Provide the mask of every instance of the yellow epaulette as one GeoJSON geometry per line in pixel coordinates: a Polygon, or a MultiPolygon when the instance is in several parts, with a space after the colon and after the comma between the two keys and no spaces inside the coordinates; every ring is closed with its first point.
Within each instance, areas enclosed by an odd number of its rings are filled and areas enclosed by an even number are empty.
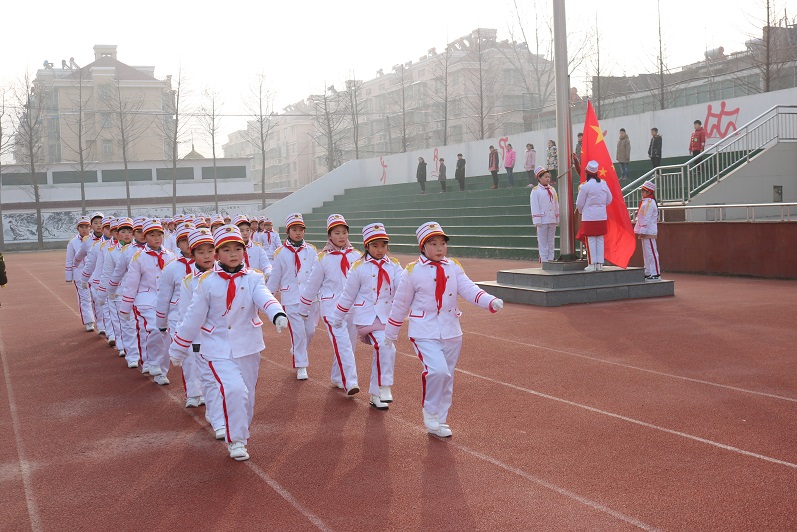
{"type": "Polygon", "coordinates": [[[408,264],[405,269],[406,269],[408,273],[412,273],[413,270],[416,265],[417,265],[418,261],[417,260],[408,264]]]}
{"type": "Polygon", "coordinates": [[[199,284],[201,284],[209,275],[213,273],[213,270],[209,270],[205,272],[199,277],[198,285],[199,284]]]}
{"type": "Polygon", "coordinates": [[[395,257],[390,257],[390,261],[394,264],[398,266],[402,266],[401,265],[398,259],[394,258],[395,257]]]}
{"type": "Polygon", "coordinates": [[[81,238],[81,242],[85,242],[90,236],[90,235],[91,234],[87,235],[81,238]]]}
{"type": "Polygon", "coordinates": [[[352,264],[350,269],[353,270],[358,267],[365,263],[365,259],[366,258],[362,257],[361,258],[357,260],[352,264]]]}
{"type": "Polygon", "coordinates": [[[125,251],[130,245],[131,244],[126,244],[122,246],[121,251],[125,251]]]}
{"type": "Polygon", "coordinates": [[[320,251],[322,252],[318,253],[318,260],[320,261],[328,253],[325,251],[320,251]]]}
{"type": "Polygon", "coordinates": [[[306,244],[309,248],[313,249],[317,254],[317,248],[312,244],[306,242],[306,244]]]}
{"type": "Polygon", "coordinates": [[[190,289],[190,285],[193,278],[194,273],[192,273],[185,275],[182,282],[187,289],[190,289]]]}
{"type": "Polygon", "coordinates": [[[258,241],[252,241],[253,246],[261,246],[262,248],[262,243],[258,241]]]}
{"type": "Polygon", "coordinates": [[[283,248],[283,246],[279,246],[274,252],[274,258],[276,258],[278,254],[283,248]]]}
{"type": "Polygon", "coordinates": [[[142,250],[138,250],[133,256],[131,259],[131,263],[137,261],[142,253],[142,250]]]}
{"type": "Polygon", "coordinates": [[[540,187],[538,186],[540,185],[535,185],[532,189],[532,192],[540,187]]]}
{"type": "Polygon", "coordinates": [[[252,268],[252,272],[253,271],[262,275],[264,275],[264,272],[261,270],[256,268],[252,268]]]}
{"type": "Polygon", "coordinates": [[[453,258],[449,258],[450,262],[451,261],[462,269],[462,265],[461,264],[457,259],[453,258]]]}

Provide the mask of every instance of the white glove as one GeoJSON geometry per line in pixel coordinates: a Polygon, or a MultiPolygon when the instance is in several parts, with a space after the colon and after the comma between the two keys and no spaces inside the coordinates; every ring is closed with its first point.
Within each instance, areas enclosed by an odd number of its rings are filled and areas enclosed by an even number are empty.
{"type": "Polygon", "coordinates": [[[170,360],[172,365],[177,366],[181,366],[183,362],[187,357],[188,353],[181,348],[172,343],[169,349],[169,354],[170,360]]]}
{"type": "Polygon", "coordinates": [[[338,328],[342,327],[343,323],[343,321],[339,319],[333,319],[333,322],[332,320],[331,324],[333,328],[338,328]]]}
{"type": "Polygon", "coordinates": [[[120,316],[121,316],[123,320],[128,321],[132,319],[132,314],[128,313],[120,312],[120,316]]]}
{"type": "Polygon", "coordinates": [[[495,312],[497,312],[503,309],[504,303],[502,299],[496,298],[490,304],[491,309],[495,312]]]}
{"type": "Polygon", "coordinates": [[[170,356],[171,365],[173,366],[177,366],[178,367],[182,365],[182,360],[175,358],[170,356]]]}
{"type": "Polygon", "coordinates": [[[387,349],[393,349],[395,340],[385,337],[383,344],[387,349]]]}
{"type": "Polygon", "coordinates": [[[288,321],[287,317],[283,316],[279,316],[276,320],[275,322],[275,326],[277,331],[277,333],[281,333],[284,329],[288,327],[288,321]]]}
{"type": "Polygon", "coordinates": [[[84,288],[84,290],[89,288],[88,283],[89,282],[83,281],[82,281],[80,285],[83,290],[84,288]]]}

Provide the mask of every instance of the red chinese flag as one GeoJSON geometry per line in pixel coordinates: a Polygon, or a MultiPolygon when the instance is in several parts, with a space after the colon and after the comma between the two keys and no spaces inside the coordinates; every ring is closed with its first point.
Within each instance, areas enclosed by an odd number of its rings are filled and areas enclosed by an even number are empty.
{"type": "Polygon", "coordinates": [[[628,210],[624,201],[617,175],[591,102],[589,100],[583,134],[581,168],[582,166],[581,182],[586,181],[585,168],[588,162],[594,160],[599,164],[599,177],[607,182],[613,198],[612,202],[607,208],[607,233],[604,238],[604,249],[605,257],[615,265],[626,268],[636,248],[636,240],[628,210]]]}

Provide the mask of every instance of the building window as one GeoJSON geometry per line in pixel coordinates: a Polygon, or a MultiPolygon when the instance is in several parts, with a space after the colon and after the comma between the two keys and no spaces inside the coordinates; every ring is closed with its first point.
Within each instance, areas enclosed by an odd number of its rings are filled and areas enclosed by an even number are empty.
{"type": "Polygon", "coordinates": [[[102,141],[102,145],[103,155],[104,158],[109,158],[113,156],[114,152],[114,148],[113,141],[107,139],[102,141]]]}
{"type": "Polygon", "coordinates": [[[99,97],[100,101],[104,102],[108,102],[111,98],[111,92],[109,84],[103,84],[99,86],[99,97]]]}
{"type": "Polygon", "coordinates": [[[101,127],[104,128],[108,128],[112,127],[112,116],[110,112],[102,112],[101,115],[101,127]]]}

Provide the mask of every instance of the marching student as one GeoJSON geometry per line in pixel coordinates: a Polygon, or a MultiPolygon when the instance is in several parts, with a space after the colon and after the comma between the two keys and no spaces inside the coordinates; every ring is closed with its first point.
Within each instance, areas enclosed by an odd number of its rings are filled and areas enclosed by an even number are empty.
{"type": "Polygon", "coordinates": [[[245,248],[244,257],[247,268],[252,268],[262,271],[267,280],[270,275],[273,268],[269,259],[263,246],[252,238],[251,225],[249,218],[243,215],[237,215],[234,220],[234,225],[239,228],[245,243],[245,248]]]}
{"type": "Polygon", "coordinates": [[[308,380],[307,368],[309,364],[308,349],[314,335],[319,318],[319,303],[315,300],[309,307],[303,309],[307,317],[303,318],[300,314],[300,294],[312,270],[318,261],[316,247],[304,241],[305,225],[301,213],[293,213],[286,218],[286,241],[276,250],[272,267],[272,273],[267,282],[267,287],[272,294],[279,294],[281,303],[288,318],[288,325],[291,338],[292,365],[297,370],[297,380],[308,380]]]}
{"type": "Polygon", "coordinates": [[[223,216],[219,214],[215,214],[210,217],[209,223],[211,232],[215,233],[216,229],[217,229],[225,224],[225,220],[223,216]]]}
{"type": "Polygon", "coordinates": [[[327,219],[328,241],[318,257],[318,263],[313,268],[301,291],[299,314],[303,319],[309,318],[310,310],[320,296],[320,309],[322,320],[330,338],[334,353],[330,377],[333,385],[346,391],[346,395],[353,395],[359,392],[359,388],[354,351],[357,334],[356,326],[349,320],[334,323],[332,318],[338,298],[342,295],[344,285],[352,263],[362,256],[349,242],[349,228],[343,216],[339,214],[332,214],[327,219]]]}
{"type": "MultiPolygon", "coordinates": [[[[143,232],[144,217],[138,217],[133,220],[133,240],[121,250],[121,254],[117,259],[114,269],[105,286],[107,295],[112,300],[118,300],[117,307],[121,308],[121,290],[127,270],[133,255],[145,247],[143,232]]],[[[128,368],[138,368],[141,362],[141,350],[137,324],[136,320],[121,319],[120,323],[125,345],[125,358],[128,368]]],[[[149,368],[142,368],[144,373],[149,373],[149,368]]],[[[123,317],[120,311],[120,319],[123,317]]]]}
{"type": "MultiPolygon", "coordinates": [[[[90,218],[90,232],[88,236],[84,238],[80,249],[75,253],[74,262],[82,262],[85,270],[88,255],[97,242],[104,240],[103,229],[103,224],[104,214],[100,212],[94,212],[90,218]]],[[[76,281],[80,283],[81,288],[87,292],[91,298],[92,308],[92,312],[94,319],[94,330],[99,334],[104,334],[104,327],[101,306],[97,304],[96,295],[91,289],[89,285],[88,280],[83,278],[82,274],[78,276],[77,272],[73,271],[73,276],[77,276],[76,281]]]]}
{"type": "MultiPolygon", "coordinates": [[[[195,388],[198,379],[201,392],[199,399],[200,405],[203,401],[206,405],[205,418],[212,426],[216,440],[223,440],[226,436],[226,428],[220,391],[217,383],[211,374],[202,375],[199,366],[200,343],[192,340],[192,351],[182,362],[183,375],[185,380],[186,394],[196,394],[195,388]]],[[[192,273],[184,277],[181,283],[178,307],[179,315],[178,324],[182,322],[191,303],[194,292],[202,274],[214,268],[215,260],[215,251],[213,238],[208,228],[198,228],[192,230],[188,236],[190,253],[194,261],[192,273]]],[[[187,400],[186,407],[195,406],[187,400]]],[[[175,334],[176,326],[170,333],[175,334]]]]}
{"type": "Polygon", "coordinates": [[[536,229],[540,263],[554,261],[556,227],[559,222],[559,201],[557,193],[554,187],[550,185],[551,176],[546,168],[539,166],[536,170],[535,174],[539,184],[532,189],[530,196],[530,203],[533,223],[536,229]]]}
{"type": "Polygon", "coordinates": [[[176,257],[162,246],[164,232],[161,224],[154,220],[146,220],[143,225],[143,233],[146,243],[145,247],[133,255],[124,282],[120,312],[125,321],[135,317],[139,339],[139,346],[144,366],[154,378],[154,382],[159,385],[166,385],[170,383],[167,377],[169,366],[168,346],[163,334],[158,330],[156,323],[157,285],[165,264],[176,257]]]}
{"type": "Polygon", "coordinates": [[[371,223],[362,229],[365,255],[353,264],[346,279],[343,292],[337,302],[336,309],[332,317],[333,326],[337,327],[347,319],[351,319],[361,340],[373,348],[371,375],[369,389],[369,403],[379,410],[386,410],[393,399],[391,389],[393,382],[396,349],[392,343],[388,346],[385,342],[385,329],[395,294],[401,279],[402,268],[397,259],[388,257],[388,246],[389,238],[382,223],[371,223]]]}
{"type": "Polygon", "coordinates": [[[634,230],[641,242],[642,246],[645,274],[645,281],[659,281],[661,276],[658,250],[657,249],[657,233],[658,209],[655,197],[656,184],[648,180],[641,186],[642,198],[637,211],[634,230]]]}
{"type": "MultiPolygon", "coordinates": [[[[165,266],[158,282],[158,288],[156,308],[156,325],[161,334],[168,329],[170,334],[174,333],[180,320],[179,304],[182,293],[181,288],[183,280],[187,277],[192,277],[196,270],[188,239],[189,235],[194,229],[192,224],[182,223],[175,232],[175,241],[180,254],[165,266]]],[[[201,406],[204,402],[201,391],[201,386],[198,367],[192,358],[183,365],[182,372],[182,379],[186,397],[185,408],[201,406]]]]}
{"type": "Polygon", "coordinates": [[[258,311],[265,313],[280,333],[288,321],[282,307],[266,287],[263,276],[246,267],[243,260],[245,244],[238,229],[231,225],[224,225],[214,233],[214,244],[219,261],[211,271],[204,273],[200,278],[185,316],[174,334],[168,354],[178,366],[187,357],[194,341],[200,344],[199,365],[203,378],[212,378],[217,382],[225,418],[226,440],[230,457],[239,461],[249,459],[247,446],[254,412],[255,392],[260,363],[260,353],[265,347],[258,311]]]}
{"type": "Polygon", "coordinates": [[[75,277],[75,272],[82,272],[83,261],[76,261],[75,258],[82,245],[84,239],[88,237],[91,229],[90,224],[90,219],[86,216],[81,216],[77,223],[77,234],[69,242],[67,247],[65,265],[65,278],[67,283],[72,283],[75,288],[78,301],[78,307],[82,322],[87,332],[94,332],[94,319],[91,295],[89,290],[82,287],[82,279],[80,283],[75,277]]]}
{"type": "Polygon", "coordinates": [[[453,434],[446,422],[452,399],[455,367],[462,347],[462,333],[459,317],[461,313],[457,306],[457,296],[494,313],[503,309],[503,301],[487,293],[472,282],[458,261],[446,257],[448,237],[437,222],[431,221],[423,224],[415,231],[421,253],[419,258],[405,267],[391,310],[385,330],[385,343],[389,346],[396,340],[405,318],[409,315],[409,338],[424,368],[422,375],[423,391],[423,411],[424,423],[429,433],[441,437],[448,437],[453,434]]]}
{"type": "Polygon", "coordinates": [[[126,247],[133,240],[133,221],[129,218],[119,218],[116,220],[117,240],[115,245],[109,247],[103,263],[99,286],[100,298],[109,311],[109,319],[115,340],[115,346],[120,357],[126,356],[126,351],[135,340],[135,336],[131,336],[122,326],[122,321],[119,314],[120,296],[116,293],[111,294],[108,289],[110,278],[126,247]]]}
{"type": "Polygon", "coordinates": [[[116,345],[111,324],[106,322],[109,317],[107,305],[103,304],[99,287],[99,281],[102,271],[102,265],[105,253],[105,249],[109,242],[115,244],[111,235],[111,225],[112,217],[103,217],[101,221],[102,236],[97,240],[93,242],[91,248],[86,255],[81,276],[83,288],[90,290],[94,304],[94,313],[99,335],[105,335],[109,345],[116,345]]]}
{"type": "Polygon", "coordinates": [[[274,254],[277,248],[279,248],[282,244],[278,233],[273,230],[273,223],[272,219],[268,217],[264,217],[260,224],[261,231],[260,234],[260,241],[263,246],[270,261],[274,261],[274,254]]]}
{"type": "Polygon", "coordinates": [[[604,261],[604,236],[607,232],[607,207],[612,201],[612,194],[606,182],[601,180],[598,174],[599,170],[598,161],[588,161],[585,171],[587,180],[579,187],[576,204],[576,208],[582,215],[582,220],[576,239],[587,238],[589,264],[584,271],[601,271],[604,261]]]}

